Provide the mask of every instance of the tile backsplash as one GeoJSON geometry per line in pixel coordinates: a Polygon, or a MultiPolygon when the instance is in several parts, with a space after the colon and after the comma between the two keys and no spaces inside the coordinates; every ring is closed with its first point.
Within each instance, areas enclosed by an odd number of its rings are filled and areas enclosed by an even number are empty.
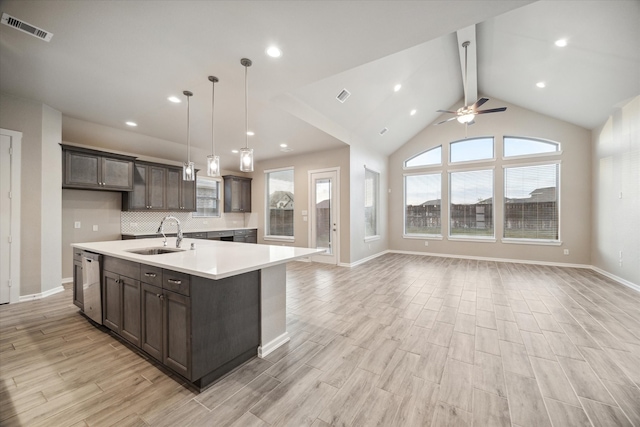
{"type": "MultiPolygon", "coordinates": [[[[121,212],[121,233],[125,234],[130,233],[144,233],[155,234],[163,218],[168,215],[173,215],[180,221],[183,232],[211,230],[227,228],[240,228],[252,226],[251,222],[251,214],[237,213],[228,213],[224,214],[220,217],[193,217],[191,212],[121,212]]],[[[176,231],[175,226],[167,224],[165,227],[165,232],[171,233],[176,231]]]]}

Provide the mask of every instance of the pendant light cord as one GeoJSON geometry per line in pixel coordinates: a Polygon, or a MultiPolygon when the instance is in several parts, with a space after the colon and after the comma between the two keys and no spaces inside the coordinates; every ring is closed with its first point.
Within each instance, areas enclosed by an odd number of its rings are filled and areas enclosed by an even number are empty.
{"type": "Polygon", "coordinates": [[[214,128],[215,130],[214,121],[214,116],[215,94],[215,82],[219,80],[214,76],[210,76],[209,79],[212,83],[212,135],[211,139],[212,141],[212,155],[216,156],[215,155],[214,128]]]}
{"type": "Polygon", "coordinates": [[[245,65],[245,148],[248,148],[248,76],[248,65],[245,65]]]}
{"type": "Polygon", "coordinates": [[[188,91],[183,91],[183,93],[187,98],[187,141],[188,151],[187,162],[190,163],[190,98],[193,94],[192,92],[188,91]]]}

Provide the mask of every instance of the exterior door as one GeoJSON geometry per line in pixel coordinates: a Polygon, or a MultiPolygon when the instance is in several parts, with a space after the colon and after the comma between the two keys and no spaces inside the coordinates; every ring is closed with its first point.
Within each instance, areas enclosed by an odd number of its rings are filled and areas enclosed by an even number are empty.
{"type": "Polygon", "coordinates": [[[312,261],[337,265],[339,261],[339,182],[339,169],[329,169],[318,171],[309,171],[310,192],[309,223],[310,248],[325,249],[325,253],[313,256],[312,261]]]}
{"type": "Polygon", "coordinates": [[[21,141],[22,133],[8,130],[0,129],[0,304],[19,302],[20,292],[20,177],[21,141]]]}

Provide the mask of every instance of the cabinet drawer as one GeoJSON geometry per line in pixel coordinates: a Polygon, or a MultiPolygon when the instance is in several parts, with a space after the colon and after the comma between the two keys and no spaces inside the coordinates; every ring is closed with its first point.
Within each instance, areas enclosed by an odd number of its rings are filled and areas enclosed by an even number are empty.
{"type": "Polygon", "coordinates": [[[113,272],[117,274],[138,280],[140,279],[140,264],[130,261],[112,257],[104,257],[104,263],[103,270],[113,272]]]}
{"type": "Polygon", "coordinates": [[[82,257],[83,251],[78,249],[73,248],[73,261],[83,262],[82,261],[82,257]]]}
{"type": "Polygon", "coordinates": [[[207,233],[207,238],[210,239],[224,237],[233,237],[234,235],[234,231],[232,230],[227,230],[223,231],[211,231],[207,233]]]}
{"type": "Polygon", "coordinates": [[[162,287],[173,292],[188,296],[190,295],[190,276],[187,274],[169,270],[163,270],[163,276],[162,287]]]}
{"type": "Polygon", "coordinates": [[[235,232],[234,232],[236,236],[257,236],[257,229],[245,229],[243,230],[235,230],[235,232]]]}
{"type": "Polygon", "coordinates": [[[140,280],[145,283],[159,287],[163,286],[162,285],[162,268],[154,266],[149,265],[141,264],[140,271],[140,280]]]}
{"type": "Polygon", "coordinates": [[[184,237],[187,238],[206,239],[207,237],[207,232],[191,232],[189,233],[184,233],[184,237]]]}

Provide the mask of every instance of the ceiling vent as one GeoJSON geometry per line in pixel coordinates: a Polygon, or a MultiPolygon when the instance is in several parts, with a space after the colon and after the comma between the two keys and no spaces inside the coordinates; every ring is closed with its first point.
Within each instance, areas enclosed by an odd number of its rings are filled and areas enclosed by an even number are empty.
{"type": "Polygon", "coordinates": [[[31,35],[47,42],[51,40],[53,33],[48,32],[18,19],[7,14],[8,13],[3,13],[1,19],[1,23],[31,35]]]}
{"type": "Polygon", "coordinates": [[[351,95],[350,92],[345,89],[344,89],[337,95],[336,99],[337,99],[342,103],[344,103],[348,98],[351,95]]]}
{"type": "Polygon", "coordinates": [[[384,135],[387,131],[388,133],[388,128],[386,127],[384,127],[379,133],[380,135],[384,135]]]}

